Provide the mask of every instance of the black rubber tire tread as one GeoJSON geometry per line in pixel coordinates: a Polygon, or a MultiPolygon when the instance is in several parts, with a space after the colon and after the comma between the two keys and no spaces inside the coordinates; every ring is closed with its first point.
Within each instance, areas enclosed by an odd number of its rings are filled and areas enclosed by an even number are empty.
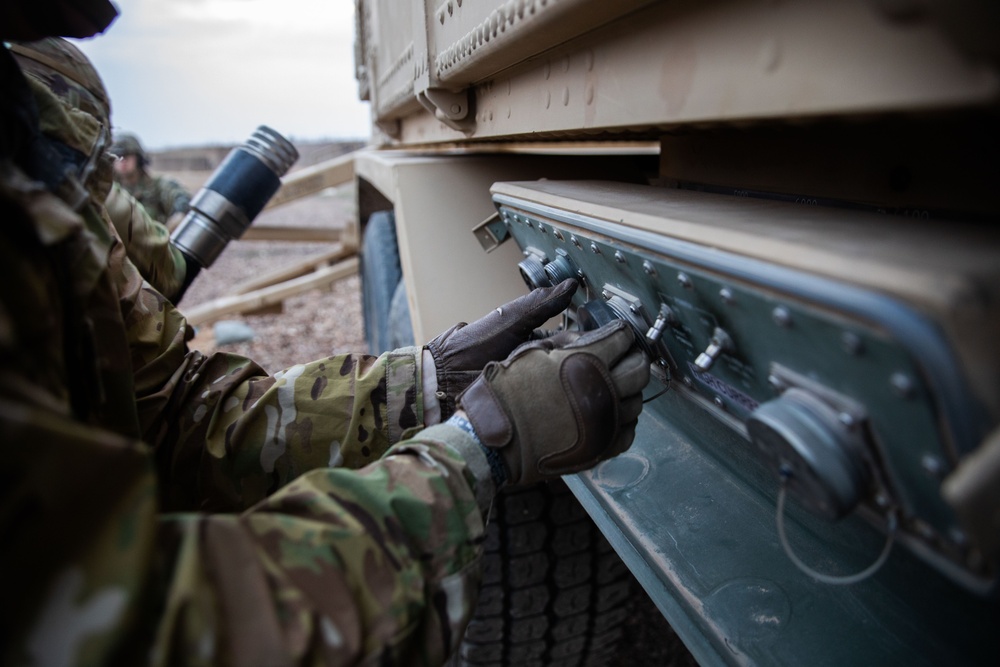
{"type": "Polygon", "coordinates": [[[545,553],[538,552],[511,559],[508,566],[508,578],[512,586],[517,587],[521,590],[529,590],[523,587],[532,587],[537,584],[543,584],[548,576],[549,560],[545,553]]]}
{"type": "Polygon", "coordinates": [[[453,666],[498,667],[561,667],[609,664],[615,657],[615,646],[629,613],[629,593],[634,579],[563,482],[557,481],[521,489],[507,489],[497,498],[485,540],[484,577],[479,600],[460,648],[449,664],[453,666]]]}
{"type": "Polygon", "coordinates": [[[393,211],[378,211],[371,214],[364,232],[361,255],[362,300],[366,341],[371,354],[379,354],[390,349],[390,307],[395,292],[402,277],[393,211]]]}

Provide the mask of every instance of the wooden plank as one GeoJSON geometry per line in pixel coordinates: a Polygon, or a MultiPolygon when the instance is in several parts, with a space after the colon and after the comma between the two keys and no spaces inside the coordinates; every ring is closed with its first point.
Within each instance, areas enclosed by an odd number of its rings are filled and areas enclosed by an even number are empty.
{"type": "Polygon", "coordinates": [[[283,301],[278,303],[272,304],[262,307],[262,308],[244,312],[245,315],[267,315],[282,314],[285,310],[283,301]]]}
{"type": "Polygon", "coordinates": [[[340,260],[349,255],[353,254],[353,250],[341,244],[338,244],[331,249],[290,265],[281,267],[258,278],[245,283],[233,291],[234,295],[244,294],[287,281],[307,274],[340,260]]]}
{"type": "Polygon", "coordinates": [[[306,291],[326,286],[333,282],[357,273],[359,264],[358,257],[350,257],[334,265],[319,269],[311,274],[297,278],[243,295],[225,296],[184,311],[188,322],[193,326],[202,325],[235,314],[263,308],[283,301],[287,298],[306,291]]]}
{"type": "Polygon", "coordinates": [[[268,203],[265,210],[317,193],[325,189],[348,183],[354,180],[354,159],[356,151],[296,171],[285,177],[279,190],[268,203]]]}
{"type": "Polygon", "coordinates": [[[340,242],[343,231],[342,227],[289,226],[260,225],[250,225],[239,240],[272,241],[317,242],[340,242]]]}

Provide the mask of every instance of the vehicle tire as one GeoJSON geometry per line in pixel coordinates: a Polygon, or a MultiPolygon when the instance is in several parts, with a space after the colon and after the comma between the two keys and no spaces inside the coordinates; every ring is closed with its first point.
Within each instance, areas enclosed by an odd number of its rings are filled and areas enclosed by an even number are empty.
{"type": "Polygon", "coordinates": [[[370,353],[379,354],[390,349],[389,336],[390,309],[393,296],[402,278],[393,211],[377,211],[370,216],[363,237],[361,257],[362,296],[365,336],[370,353]]]}
{"type": "Polygon", "coordinates": [[[415,344],[405,283],[401,278],[397,285],[391,300],[388,319],[388,339],[389,349],[395,349],[415,344]]]}
{"type": "Polygon", "coordinates": [[[628,615],[633,577],[564,483],[558,480],[529,487],[507,489],[497,497],[486,533],[483,580],[478,602],[463,641],[449,664],[455,666],[567,667],[571,665],[604,665],[612,661],[628,615]]]}

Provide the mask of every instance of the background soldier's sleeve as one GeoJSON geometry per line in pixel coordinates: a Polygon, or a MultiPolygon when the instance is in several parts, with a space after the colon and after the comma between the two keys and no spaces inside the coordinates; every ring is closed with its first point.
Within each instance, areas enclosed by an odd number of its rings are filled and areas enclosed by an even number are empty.
{"type": "Polygon", "coordinates": [[[119,236],[125,245],[128,256],[140,273],[151,285],[168,298],[173,299],[183,284],[186,273],[186,263],[182,254],[170,241],[170,235],[165,225],[153,219],[139,202],[118,184],[114,182],[105,203],[109,215],[119,236]]]}
{"type": "Polygon", "coordinates": [[[160,205],[164,213],[164,221],[177,213],[185,213],[188,209],[190,204],[191,196],[189,192],[175,180],[165,177],[156,177],[157,195],[160,201],[160,205]]]}

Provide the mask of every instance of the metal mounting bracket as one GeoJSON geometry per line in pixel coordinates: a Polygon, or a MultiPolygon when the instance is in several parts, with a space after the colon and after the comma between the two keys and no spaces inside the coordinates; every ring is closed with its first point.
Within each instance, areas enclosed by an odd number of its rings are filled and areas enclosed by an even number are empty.
{"type": "Polygon", "coordinates": [[[429,111],[441,122],[455,130],[468,134],[472,133],[475,123],[470,113],[470,105],[468,91],[464,90],[456,92],[441,88],[427,88],[416,93],[417,99],[422,106],[429,111]]]}

